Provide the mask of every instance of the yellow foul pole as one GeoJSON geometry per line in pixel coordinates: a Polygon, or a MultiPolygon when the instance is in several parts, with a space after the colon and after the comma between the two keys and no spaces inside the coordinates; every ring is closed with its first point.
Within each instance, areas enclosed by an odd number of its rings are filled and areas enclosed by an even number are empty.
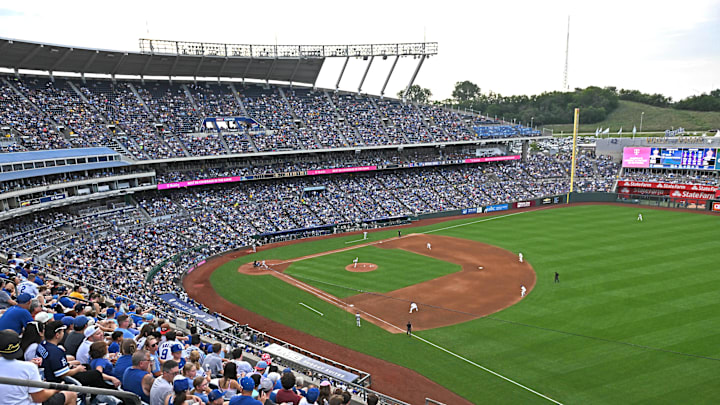
{"type": "Polygon", "coordinates": [[[570,195],[573,191],[574,187],[574,177],[576,165],[576,144],[578,131],[579,119],[579,108],[575,108],[574,113],[573,141],[572,154],[571,171],[570,186],[570,190],[568,194],[566,199],[566,203],[570,203],[570,195]]]}

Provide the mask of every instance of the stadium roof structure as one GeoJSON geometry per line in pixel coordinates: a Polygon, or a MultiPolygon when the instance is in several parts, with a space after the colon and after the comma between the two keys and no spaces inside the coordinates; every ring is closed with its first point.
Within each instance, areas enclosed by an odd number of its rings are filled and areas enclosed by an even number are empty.
{"type": "Polygon", "coordinates": [[[95,49],[0,38],[0,68],[35,70],[51,72],[68,72],[84,74],[125,75],[131,76],[190,77],[220,77],[307,83],[314,85],[326,58],[337,57],[370,59],[368,70],[374,57],[404,56],[425,57],[437,54],[437,43],[422,43],[362,45],[251,45],[208,43],[140,39],[140,52],[95,49]]]}

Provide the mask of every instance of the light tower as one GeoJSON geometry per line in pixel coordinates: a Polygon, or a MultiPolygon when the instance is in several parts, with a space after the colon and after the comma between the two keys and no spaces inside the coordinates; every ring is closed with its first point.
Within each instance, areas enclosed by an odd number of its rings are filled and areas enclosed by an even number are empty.
{"type": "Polygon", "coordinates": [[[563,83],[562,90],[569,90],[568,79],[568,66],[569,52],[570,24],[570,16],[568,16],[568,26],[567,30],[566,49],[566,54],[563,79],[563,83]]]}

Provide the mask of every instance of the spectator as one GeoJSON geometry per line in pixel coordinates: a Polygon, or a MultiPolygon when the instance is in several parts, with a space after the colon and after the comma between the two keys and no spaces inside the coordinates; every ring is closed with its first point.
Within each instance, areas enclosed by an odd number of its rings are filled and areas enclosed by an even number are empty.
{"type": "Polygon", "coordinates": [[[281,376],[281,380],[282,388],[276,393],[275,402],[280,403],[291,403],[294,405],[298,405],[300,401],[301,396],[295,393],[292,389],[294,388],[296,381],[295,375],[291,372],[284,372],[281,376]]]}
{"type": "MultiPolygon", "coordinates": [[[[83,333],[84,333],[85,338],[81,344],[77,351],[76,358],[81,364],[90,364],[91,358],[89,354],[90,347],[93,343],[98,342],[104,342],[104,335],[101,329],[93,325],[86,328],[83,333]]],[[[103,355],[107,354],[107,345],[105,345],[105,353],[103,355]]]]}
{"type": "Polygon", "coordinates": [[[132,366],[124,372],[122,380],[122,386],[124,390],[132,392],[139,396],[144,403],[151,403],[150,395],[154,380],[153,375],[149,372],[151,361],[149,352],[142,350],[137,350],[132,356],[132,366]]]}
{"type": "Polygon", "coordinates": [[[218,386],[224,393],[225,398],[229,400],[242,390],[242,388],[238,382],[237,372],[237,368],[235,364],[231,362],[229,362],[224,365],[223,373],[222,377],[218,381],[218,386]]]}
{"type": "Polygon", "coordinates": [[[67,336],[64,341],[63,345],[67,354],[72,356],[76,356],[78,348],[82,343],[85,338],[84,332],[88,325],[89,320],[85,315],[80,315],[74,319],[73,324],[73,331],[67,334],[67,336]]]}
{"type": "Polygon", "coordinates": [[[223,349],[221,343],[212,343],[212,352],[207,355],[205,360],[203,364],[203,368],[213,377],[217,377],[221,376],[221,372],[224,376],[223,367],[223,358],[221,358],[219,354],[223,349]]]}
{"type": "MultiPolygon", "coordinates": [[[[38,382],[42,381],[38,369],[38,364],[22,361],[23,355],[18,334],[11,330],[0,330],[0,377],[18,378],[25,380],[38,382]]],[[[77,397],[74,392],[70,392],[14,385],[0,384],[0,396],[6,404],[25,404],[38,403],[72,405],[76,403],[77,397]]]]}
{"type": "Polygon", "coordinates": [[[30,311],[32,297],[26,293],[20,293],[17,298],[17,305],[12,306],[5,311],[0,318],[0,330],[9,329],[14,330],[16,333],[21,334],[28,323],[33,321],[33,317],[30,311]]]}
{"type": "Polygon", "coordinates": [[[116,377],[121,379],[126,369],[130,368],[132,365],[132,356],[135,352],[137,347],[135,342],[131,339],[125,339],[121,346],[121,356],[117,360],[115,364],[115,377],[116,377]]]}
{"type": "MultiPolygon", "coordinates": [[[[243,377],[240,381],[241,390],[239,395],[236,395],[231,398],[229,405],[263,405],[263,403],[258,400],[252,398],[253,391],[255,390],[255,383],[252,378],[248,377],[243,377]]],[[[231,369],[235,369],[234,365],[231,369]]]]}
{"type": "Polygon", "coordinates": [[[164,405],[167,397],[173,390],[172,380],[181,373],[176,362],[172,360],[169,360],[162,364],[162,375],[154,380],[150,390],[150,405],[164,405]]]}

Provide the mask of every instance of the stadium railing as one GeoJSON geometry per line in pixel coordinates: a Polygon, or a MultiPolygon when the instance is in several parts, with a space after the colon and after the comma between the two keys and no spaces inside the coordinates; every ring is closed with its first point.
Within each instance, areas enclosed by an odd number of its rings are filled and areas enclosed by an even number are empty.
{"type": "Polygon", "coordinates": [[[6,377],[0,377],[0,384],[20,386],[31,387],[46,389],[65,391],[72,391],[80,394],[101,395],[111,396],[122,400],[125,404],[132,405],[142,405],[141,399],[135,394],[130,392],[108,389],[104,389],[71,384],[58,383],[35,381],[6,377]]]}

